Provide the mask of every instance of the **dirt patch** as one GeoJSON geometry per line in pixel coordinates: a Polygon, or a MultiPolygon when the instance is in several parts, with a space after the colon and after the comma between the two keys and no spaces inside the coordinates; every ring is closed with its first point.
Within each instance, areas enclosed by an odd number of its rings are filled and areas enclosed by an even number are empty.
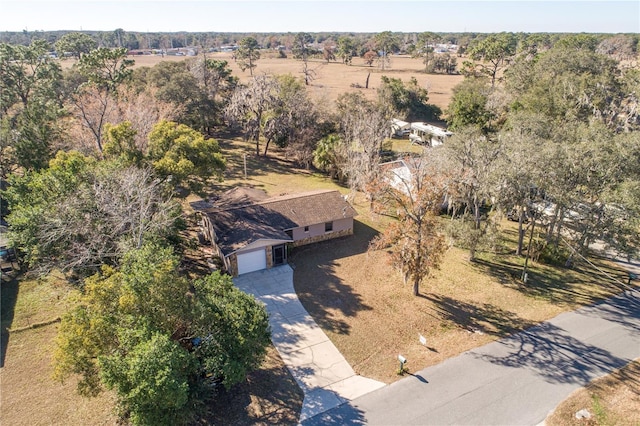
{"type": "Polygon", "coordinates": [[[208,408],[211,413],[209,417],[203,420],[201,424],[232,425],[265,425],[269,424],[288,425],[293,425],[297,424],[304,397],[302,392],[284,364],[275,348],[271,346],[268,351],[267,356],[260,369],[250,373],[245,381],[235,386],[228,391],[221,390],[208,408]]]}

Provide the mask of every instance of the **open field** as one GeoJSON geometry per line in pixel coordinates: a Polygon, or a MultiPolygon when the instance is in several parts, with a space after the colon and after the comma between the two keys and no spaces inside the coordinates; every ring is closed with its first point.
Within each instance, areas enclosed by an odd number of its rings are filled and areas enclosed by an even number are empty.
{"type": "MultiPolygon", "coordinates": [[[[370,99],[374,99],[376,95],[376,90],[380,85],[380,79],[382,75],[389,77],[401,79],[406,82],[412,77],[416,78],[420,86],[428,89],[429,95],[429,102],[439,106],[443,111],[447,108],[454,86],[463,80],[463,75],[424,74],[423,61],[405,56],[391,56],[391,67],[383,71],[375,67],[366,66],[361,58],[354,58],[351,66],[344,65],[340,62],[329,62],[313,59],[311,68],[315,70],[316,77],[309,87],[311,95],[319,102],[327,102],[331,105],[339,95],[346,92],[361,91],[370,99]],[[368,89],[358,89],[350,86],[357,83],[364,88],[368,73],[371,73],[368,89]]],[[[302,77],[301,69],[302,65],[300,61],[290,58],[276,58],[274,54],[269,55],[263,52],[263,57],[257,61],[257,66],[254,70],[255,74],[263,73],[272,74],[290,74],[298,77],[302,77]]],[[[135,67],[152,66],[161,61],[180,61],[189,58],[182,56],[162,56],[149,55],[145,56],[130,56],[135,62],[135,67]]],[[[250,79],[249,71],[242,72],[236,63],[228,52],[208,53],[207,58],[226,60],[233,71],[233,75],[239,77],[240,81],[245,82],[250,79]]]]}

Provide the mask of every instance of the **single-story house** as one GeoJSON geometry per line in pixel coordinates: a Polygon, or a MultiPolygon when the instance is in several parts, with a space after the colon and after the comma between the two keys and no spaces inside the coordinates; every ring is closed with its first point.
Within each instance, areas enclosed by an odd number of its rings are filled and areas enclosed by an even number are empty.
{"type": "Polygon", "coordinates": [[[192,203],[193,208],[200,213],[203,237],[206,241],[211,244],[224,264],[225,269],[233,276],[273,267],[287,262],[287,246],[298,246],[353,234],[353,218],[358,214],[337,190],[320,190],[268,198],[263,191],[250,188],[234,188],[213,202],[192,203]]]}

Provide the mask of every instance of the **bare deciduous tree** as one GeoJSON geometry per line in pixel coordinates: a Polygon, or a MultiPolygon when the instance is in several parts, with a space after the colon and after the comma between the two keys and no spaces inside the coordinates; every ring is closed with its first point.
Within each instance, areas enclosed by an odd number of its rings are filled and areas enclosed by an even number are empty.
{"type": "Polygon", "coordinates": [[[444,237],[439,231],[436,216],[443,203],[446,180],[443,174],[437,171],[435,165],[424,155],[420,158],[405,159],[405,163],[410,171],[410,175],[383,171],[374,184],[375,206],[380,209],[395,209],[398,221],[392,224],[372,242],[370,249],[385,249],[389,252],[393,265],[400,270],[405,282],[412,280],[414,296],[419,295],[420,284],[428,277],[431,270],[439,267],[443,255],[447,248],[444,237]]]}
{"type": "Polygon", "coordinates": [[[268,111],[273,109],[280,104],[279,93],[280,87],[277,79],[273,77],[265,75],[258,75],[253,78],[248,85],[237,87],[225,111],[227,119],[232,125],[236,125],[240,127],[244,130],[246,139],[255,141],[256,155],[260,156],[260,138],[262,131],[263,121],[263,117],[268,111]]]}
{"type": "Polygon", "coordinates": [[[344,172],[348,176],[349,185],[352,190],[365,190],[367,186],[375,177],[380,157],[380,150],[383,142],[389,134],[388,119],[376,105],[368,100],[359,92],[342,95],[338,100],[338,109],[340,116],[341,149],[345,151],[343,157],[347,159],[344,172]]]}
{"type": "Polygon", "coordinates": [[[37,270],[44,271],[57,267],[63,271],[91,272],[97,270],[104,263],[115,264],[128,249],[141,247],[147,237],[167,235],[173,226],[179,213],[179,207],[165,194],[159,181],[154,178],[150,170],[131,167],[120,169],[106,167],[97,169],[89,182],[82,182],[77,191],[51,204],[46,215],[43,216],[37,232],[39,257],[37,270]]]}

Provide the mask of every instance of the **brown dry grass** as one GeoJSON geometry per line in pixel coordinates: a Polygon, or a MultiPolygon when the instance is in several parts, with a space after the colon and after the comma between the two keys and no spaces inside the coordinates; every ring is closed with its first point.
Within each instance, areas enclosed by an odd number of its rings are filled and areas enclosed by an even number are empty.
{"type": "MultiPolygon", "coordinates": [[[[591,271],[579,267],[570,271],[538,264],[531,268],[529,285],[523,286],[517,279],[523,260],[508,254],[493,255],[485,252],[472,264],[465,250],[453,247],[446,253],[440,270],[434,271],[421,287],[420,297],[412,296],[410,285],[404,285],[399,274],[390,267],[386,252],[367,252],[368,241],[382,229],[382,224],[367,217],[367,203],[354,204],[360,212],[354,236],[297,250],[291,259],[295,267],[294,279],[297,291],[304,305],[359,374],[389,383],[399,379],[396,374],[398,353],[406,357],[411,371],[416,371],[553,317],[562,312],[617,292],[617,287],[599,284],[591,271]],[[427,338],[427,347],[419,344],[419,334],[427,338]]],[[[506,232],[512,231],[513,224],[504,223],[506,232]]]]}
{"type": "Polygon", "coordinates": [[[113,394],[106,392],[96,398],[83,398],[76,394],[76,381],[72,379],[62,384],[52,379],[52,360],[58,323],[35,329],[5,334],[5,328],[18,328],[59,317],[68,307],[68,296],[70,288],[57,278],[45,281],[23,280],[18,284],[15,280],[2,282],[2,320],[4,364],[0,372],[1,394],[1,422],[6,425],[67,424],[86,424],[97,425],[115,424],[117,419],[113,413],[114,401],[113,394]]]}
{"type": "Polygon", "coordinates": [[[573,425],[592,426],[612,425],[627,426],[635,426],[640,425],[640,359],[635,361],[611,374],[595,380],[587,386],[572,393],[570,397],[557,407],[554,411],[545,421],[546,426],[569,426],[573,425]],[[583,409],[587,409],[593,417],[589,419],[576,419],[575,413],[583,409]]]}
{"type": "MultiPolygon", "coordinates": [[[[414,59],[407,56],[392,56],[391,61],[391,67],[383,71],[375,67],[366,66],[361,58],[353,58],[353,65],[348,66],[338,62],[325,63],[326,61],[316,60],[312,61],[312,68],[315,72],[316,77],[309,87],[311,95],[319,102],[328,102],[330,107],[340,94],[347,92],[361,91],[370,99],[374,99],[376,95],[376,90],[380,85],[382,75],[389,77],[401,79],[406,82],[412,77],[416,78],[420,86],[428,89],[429,95],[429,102],[438,106],[443,110],[447,108],[452,92],[452,88],[463,80],[463,75],[424,74],[424,64],[418,59],[414,59]],[[364,88],[368,73],[371,73],[368,89],[359,89],[351,87],[352,84],[359,84],[364,88]]],[[[277,58],[272,54],[263,54],[262,58],[257,61],[257,66],[254,70],[254,74],[264,73],[269,74],[290,74],[297,77],[301,77],[302,62],[291,58],[277,58]]],[[[248,71],[242,72],[229,52],[207,53],[208,58],[218,59],[227,61],[235,76],[239,77],[241,82],[246,82],[251,78],[248,71]]],[[[188,57],[166,56],[131,56],[135,61],[135,67],[152,66],[161,61],[181,61],[188,57]]]]}

